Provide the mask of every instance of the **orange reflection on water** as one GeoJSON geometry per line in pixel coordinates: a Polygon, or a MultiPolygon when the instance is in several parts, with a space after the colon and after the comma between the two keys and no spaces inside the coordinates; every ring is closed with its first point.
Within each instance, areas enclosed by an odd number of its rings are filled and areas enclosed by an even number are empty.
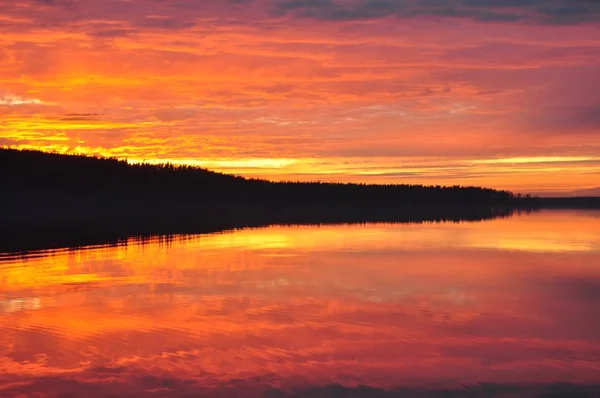
{"type": "Polygon", "coordinates": [[[267,387],[286,391],[339,383],[346,386],[369,385],[377,388],[455,386],[479,382],[544,384],[553,382],[596,383],[600,372],[600,246],[600,214],[592,212],[545,212],[480,223],[336,226],[274,227],[220,234],[149,241],[75,251],[55,251],[28,257],[6,257],[0,267],[0,395],[67,392],[83,395],[130,394],[185,394],[223,395],[223,391],[244,391],[244,396],[261,395],[267,387]]]}

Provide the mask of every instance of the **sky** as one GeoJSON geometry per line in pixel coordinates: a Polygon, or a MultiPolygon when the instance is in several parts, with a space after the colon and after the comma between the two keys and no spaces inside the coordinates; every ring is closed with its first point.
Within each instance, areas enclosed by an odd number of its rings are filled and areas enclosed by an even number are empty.
{"type": "Polygon", "coordinates": [[[0,146],[122,157],[133,161],[186,163],[235,174],[279,180],[309,180],[382,183],[476,185],[539,194],[566,194],[600,187],[600,0],[0,0],[0,146]]]}

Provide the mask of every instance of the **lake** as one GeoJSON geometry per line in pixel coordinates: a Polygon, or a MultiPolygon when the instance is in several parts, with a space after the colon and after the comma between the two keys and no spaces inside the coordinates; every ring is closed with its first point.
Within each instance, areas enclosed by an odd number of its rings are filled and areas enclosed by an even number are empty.
{"type": "Polygon", "coordinates": [[[600,397],[600,211],[543,211],[472,223],[378,224],[315,226],[277,226],[215,234],[127,241],[117,245],[0,256],[0,397],[27,396],[286,397],[311,397],[522,397],[600,397]]]}

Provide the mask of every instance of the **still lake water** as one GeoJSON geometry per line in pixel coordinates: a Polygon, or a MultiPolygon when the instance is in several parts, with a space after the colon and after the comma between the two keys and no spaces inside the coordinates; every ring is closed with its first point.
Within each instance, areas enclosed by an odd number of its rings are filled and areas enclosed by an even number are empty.
{"type": "Polygon", "coordinates": [[[439,396],[452,389],[459,396],[544,396],[565,390],[584,396],[597,396],[600,379],[600,212],[547,211],[475,223],[411,224],[378,224],[331,226],[279,226],[218,234],[130,242],[119,246],[45,252],[27,257],[0,256],[0,396],[198,396],[202,397],[307,396],[439,396]]]}

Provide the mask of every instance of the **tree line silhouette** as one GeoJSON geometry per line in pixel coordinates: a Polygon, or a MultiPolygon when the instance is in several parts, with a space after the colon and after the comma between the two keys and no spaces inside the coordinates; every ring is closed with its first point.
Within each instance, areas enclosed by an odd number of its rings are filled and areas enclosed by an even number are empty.
{"type": "Polygon", "coordinates": [[[239,177],[188,166],[133,164],[118,159],[0,148],[0,173],[2,194],[0,198],[0,224],[5,226],[0,241],[0,252],[111,242],[131,236],[211,232],[227,229],[275,224],[315,224],[328,223],[472,221],[508,216],[515,210],[529,210],[538,206],[535,198],[523,198],[509,192],[477,187],[367,184],[310,182],[277,182],[239,177]]]}
{"type": "Polygon", "coordinates": [[[367,205],[380,204],[395,204],[400,206],[447,205],[513,205],[518,198],[510,192],[477,187],[408,185],[307,182],[274,182],[228,175],[196,167],[167,164],[154,165],[148,164],[130,164],[123,160],[76,155],[57,154],[26,150],[2,149],[3,159],[0,166],[4,191],[28,193],[53,192],[76,194],[110,194],[124,197],[141,196],[147,201],[184,199],[205,202],[215,201],[231,203],[321,203],[367,205]]]}

